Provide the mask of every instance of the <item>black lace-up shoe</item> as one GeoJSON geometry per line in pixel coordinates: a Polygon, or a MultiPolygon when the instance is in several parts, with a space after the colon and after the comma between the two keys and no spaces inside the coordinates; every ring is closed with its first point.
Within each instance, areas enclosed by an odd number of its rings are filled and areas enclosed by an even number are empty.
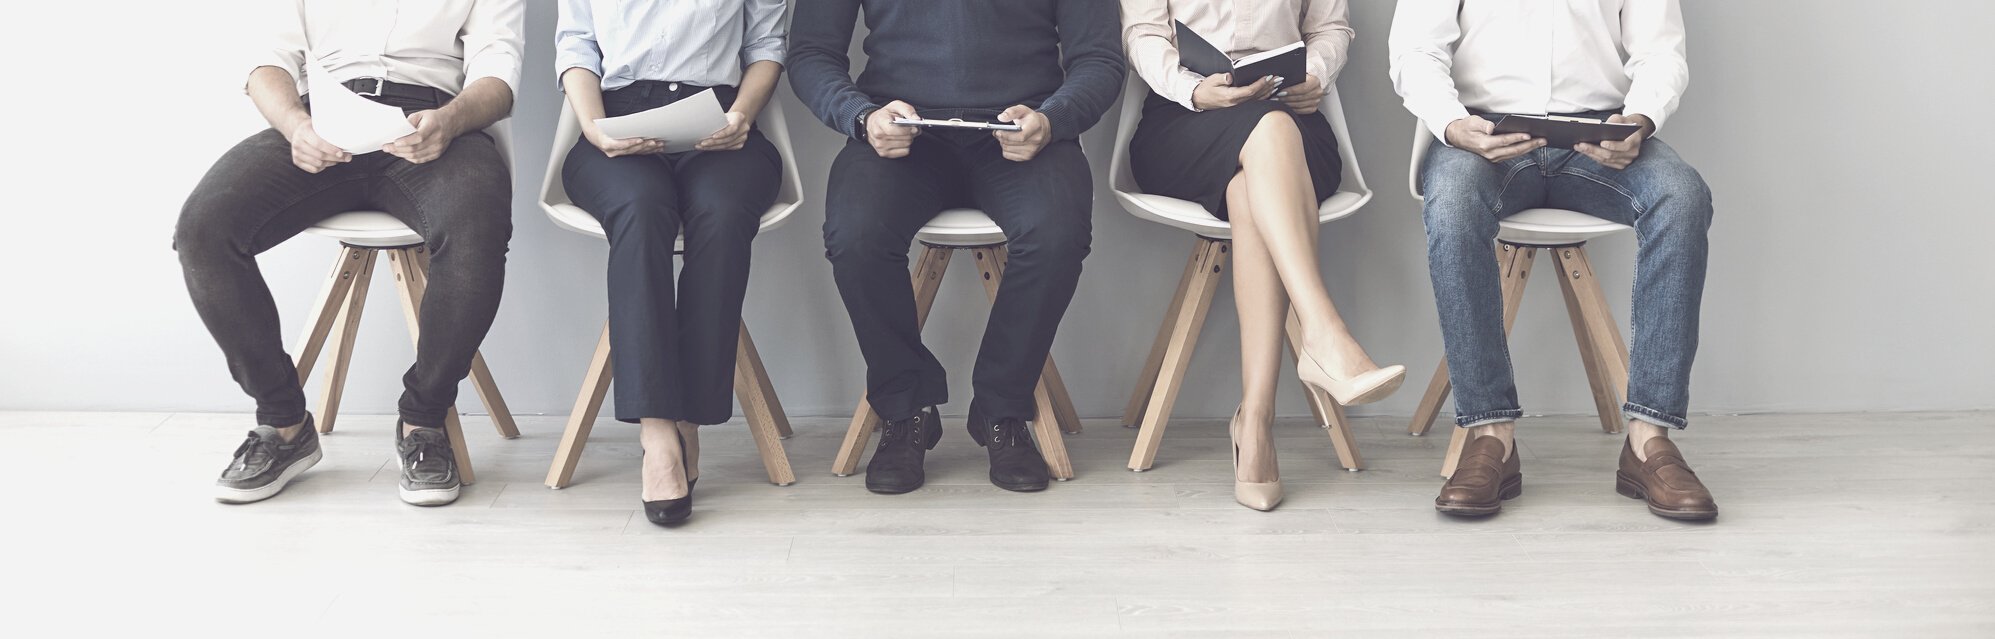
{"type": "Polygon", "coordinates": [[[234,453],[231,463],[218,478],[215,499],[221,503],[242,504],[260,501],[276,495],[294,478],[320,461],[322,454],[313,420],[308,414],[296,438],[286,443],[275,427],[260,425],[249,431],[247,437],[234,453]]]}
{"type": "Polygon", "coordinates": [[[970,431],[973,438],[987,449],[990,461],[989,478],[993,484],[1006,490],[1021,492],[1041,491],[1048,487],[1049,471],[1028,430],[1026,422],[1018,419],[1003,419],[993,422],[980,424],[974,418],[970,424],[970,431]]]}
{"type": "Polygon", "coordinates": [[[404,425],[398,422],[395,428],[400,475],[399,494],[403,502],[419,506],[438,506],[452,503],[457,499],[461,484],[453,451],[444,428],[418,427],[404,436],[404,425]]]}
{"type": "Polygon", "coordinates": [[[866,486],[869,491],[880,494],[902,494],[920,488],[925,480],[923,465],[926,451],[934,448],[941,435],[939,413],[935,407],[929,407],[904,420],[886,422],[883,426],[880,441],[866,471],[866,486]]]}

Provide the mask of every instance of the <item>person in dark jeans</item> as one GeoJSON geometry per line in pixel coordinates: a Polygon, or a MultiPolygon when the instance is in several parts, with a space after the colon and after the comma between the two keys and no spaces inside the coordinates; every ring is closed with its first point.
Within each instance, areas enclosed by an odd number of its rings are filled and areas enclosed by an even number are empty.
{"type": "Polygon", "coordinates": [[[791,83],[797,94],[821,120],[850,139],[833,163],[828,182],[824,232],[828,258],[867,365],[867,401],[886,423],[865,482],[874,493],[910,492],[924,483],[923,458],[941,437],[936,406],[948,400],[944,369],[920,341],[906,254],[919,228],[946,208],[975,207],[987,213],[1009,238],[1007,275],[990,314],[974,373],[968,430],[989,451],[991,482],[1010,491],[1042,490],[1049,473],[1025,426],[1035,415],[1033,392],[1059,323],[1074,292],[1090,244],[1093,179],[1077,140],[1113,103],[1124,77],[1117,4],[1104,0],[815,0],[797,5],[790,56],[791,83]],[[1011,132],[923,129],[893,124],[895,118],[960,119],[1019,123],[1023,130],[1011,132]],[[866,70],[854,82],[847,51],[862,8],[868,25],[866,70]]]}
{"type": "Polygon", "coordinates": [[[304,0],[296,12],[285,12],[268,59],[251,71],[245,90],[271,125],[228,151],[199,182],[183,207],[173,238],[193,304],[221,348],[236,382],[257,402],[256,424],[218,480],[217,500],[241,504],[269,498],[323,457],[294,365],[284,349],[277,310],[256,263],[256,256],[332,215],[353,210],[385,210],[422,235],[432,257],[415,362],[405,375],[395,439],[401,470],[399,496],[412,505],[444,505],[456,500],[461,479],[443,423],[499,304],[511,224],[510,175],[498,148],[484,129],[509,114],[521,61],[520,0],[440,0],[429,15],[412,15],[389,4],[304,0]],[[405,111],[416,132],[373,151],[350,153],[318,137],[306,99],[299,96],[307,61],[356,92],[405,111]],[[386,34],[358,25],[391,25],[386,34]],[[438,52],[461,51],[461,58],[438,57],[438,52]]]}
{"type": "Polygon", "coordinates": [[[733,375],[752,246],[762,215],[775,201],[782,177],[780,152],[752,124],[778,84],[784,52],[784,0],[720,0],[716,3],[642,3],[565,0],[560,4],[556,67],[584,136],[572,148],[563,167],[564,188],[575,204],[600,220],[610,245],[608,284],[617,420],[640,424],[639,439],[644,449],[641,496],[648,521],[660,525],[676,524],[691,516],[693,487],[698,478],[698,426],[725,423],[733,414],[733,375]],[[665,154],[667,140],[609,138],[594,124],[598,118],[631,114],[670,104],[711,89],[726,110],[727,125],[686,151],[665,154]],[[685,269],[676,283],[673,277],[674,247],[683,232],[685,269]]]}

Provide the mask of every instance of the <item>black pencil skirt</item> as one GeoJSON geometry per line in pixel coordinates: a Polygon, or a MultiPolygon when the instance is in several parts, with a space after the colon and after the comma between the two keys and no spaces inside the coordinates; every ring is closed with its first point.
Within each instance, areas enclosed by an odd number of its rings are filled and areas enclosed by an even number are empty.
{"type": "Polygon", "coordinates": [[[1221,220],[1228,219],[1226,196],[1227,183],[1240,171],[1239,155],[1250,135],[1268,113],[1278,111],[1291,113],[1300,131],[1308,170],[1319,203],[1335,194],[1341,182],[1342,163],[1334,131],[1321,112],[1299,116],[1277,101],[1267,100],[1249,102],[1223,109],[1195,112],[1152,92],[1145,103],[1142,117],[1129,148],[1132,174],[1143,192],[1197,202],[1221,220]]]}

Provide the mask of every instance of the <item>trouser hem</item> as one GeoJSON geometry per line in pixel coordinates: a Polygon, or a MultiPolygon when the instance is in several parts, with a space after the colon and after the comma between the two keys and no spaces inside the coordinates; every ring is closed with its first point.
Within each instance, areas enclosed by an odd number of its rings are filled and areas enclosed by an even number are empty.
{"type": "Polygon", "coordinates": [[[1521,409],[1506,409],[1461,415],[1457,415],[1455,420],[1458,427],[1469,428],[1504,422],[1514,422],[1523,415],[1521,409]]]}
{"type": "Polygon", "coordinates": [[[1633,403],[1624,403],[1622,410],[1627,418],[1641,421],[1660,426],[1677,430],[1683,430],[1687,428],[1687,421],[1685,417],[1671,414],[1633,403]]]}

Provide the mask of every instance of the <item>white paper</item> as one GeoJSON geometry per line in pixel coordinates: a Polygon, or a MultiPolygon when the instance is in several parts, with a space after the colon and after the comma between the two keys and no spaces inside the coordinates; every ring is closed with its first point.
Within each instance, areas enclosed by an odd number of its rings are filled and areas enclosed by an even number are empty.
{"type": "Polygon", "coordinates": [[[698,142],[727,126],[728,122],[716,96],[709,89],[664,106],[628,115],[595,120],[600,132],[612,139],[637,138],[661,140],[666,143],[665,153],[675,153],[693,150],[698,142]]]}
{"type": "Polygon", "coordinates": [[[330,73],[315,64],[307,70],[311,116],[314,130],[322,139],[354,155],[378,151],[387,143],[416,132],[401,109],[367,99],[334,80],[330,73]]]}

